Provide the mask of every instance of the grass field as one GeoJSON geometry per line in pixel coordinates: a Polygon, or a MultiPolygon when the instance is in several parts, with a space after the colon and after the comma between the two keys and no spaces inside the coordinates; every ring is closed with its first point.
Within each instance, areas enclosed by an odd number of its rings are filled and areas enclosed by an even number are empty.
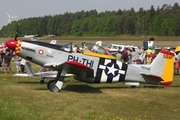
{"type": "MultiPolygon", "coordinates": [[[[72,78],[66,78],[61,92],[55,93],[48,91],[46,83],[42,84],[39,83],[39,79],[32,78],[28,78],[14,77],[9,74],[0,74],[0,120],[63,120],[180,120],[180,113],[180,75],[175,75],[173,84],[170,86],[161,86],[142,84],[136,88],[132,88],[125,86],[121,83],[105,84],[88,84],[76,81],[72,78]]],[[[37,71],[40,66],[33,64],[34,69],[37,71]]],[[[12,63],[13,69],[13,73],[16,72],[14,63],[12,63]]],[[[175,44],[173,45],[177,45],[179,41],[174,39],[175,44]]],[[[66,42],[66,40],[62,42],[66,42]]]]}

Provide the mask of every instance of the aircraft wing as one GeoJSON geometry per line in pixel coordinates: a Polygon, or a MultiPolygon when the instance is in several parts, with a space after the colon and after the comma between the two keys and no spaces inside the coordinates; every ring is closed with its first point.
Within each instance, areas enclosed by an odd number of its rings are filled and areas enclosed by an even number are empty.
{"type": "Polygon", "coordinates": [[[67,61],[66,63],[68,66],[68,71],[73,74],[76,75],[85,75],[87,77],[94,77],[94,70],[91,68],[81,63],[73,61],[67,61]]]}
{"type": "Polygon", "coordinates": [[[91,68],[81,63],[74,61],[66,61],[66,62],[61,64],[55,63],[49,63],[42,65],[45,67],[52,67],[58,71],[58,70],[62,70],[63,66],[67,65],[67,73],[74,74],[74,75],[78,75],[82,73],[86,73],[86,76],[90,77],[94,77],[94,70],[91,68]]]}

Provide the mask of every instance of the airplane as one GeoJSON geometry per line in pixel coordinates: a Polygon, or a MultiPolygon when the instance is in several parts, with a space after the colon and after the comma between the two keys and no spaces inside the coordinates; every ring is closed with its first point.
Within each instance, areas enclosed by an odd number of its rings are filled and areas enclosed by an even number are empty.
{"type": "Polygon", "coordinates": [[[34,35],[25,35],[24,38],[34,38],[36,36],[34,35]]]}
{"type": "MultiPolygon", "coordinates": [[[[49,69],[42,67],[40,69],[37,73],[35,73],[30,62],[28,61],[26,61],[25,65],[27,72],[27,74],[23,73],[17,73],[12,76],[23,77],[28,77],[39,78],[40,77],[41,78],[40,83],[44,83],[44,80],[47,79],[49,81],[53,79],[55,79],[56,75],[57,75],[58,71],[49,70],[49,69]]],[[[67,77],[73,76],[73,74],[66,74],[66,78],[67,77]]]]}
{"type": "Polygon", "coordinates": [[[28,39],[33,41],[37,41],[41,39],[43,37],[38,37],[38,35],[23,35],[25,36],[20,38],[24,39],[28,39]]]}
{"type": "Polygon", "coordinates": [[[157,56],[150,65],[138,64],[140,65],[134,64],[125,64],[119,61],[117,61],[115,57],[110,54],[107,50],[100,46],[99,47],[101,53],[96,53],[92,51],[94,44],[85,44],[84,48],[83,53],[72,53],[72,43],[69,43],[70,51],[66,51],[67,44],[65,45],[50,44],[45,42],[25,40],[17,40],[18,28],[14,39],[5,41],[6,46],[13,51],[19,56],[27,60],[44,67],[48,68],[52,70],[58,71],[57,75],[55,79],[48,82],[47,85],[48,89],[52,92],[57,92],[61,91],[64,80],[66,74],[74,74],[74,79],[82,82],[91,83],[105,83],[122,82],[126,85],[130,85],[131,87],[135,87],[140,85],[140,83],[150,84],[165,85],[171,85],[173,81],[174,65],[174,54],[170,52],[165,50],[161,50],[157,56]]]}

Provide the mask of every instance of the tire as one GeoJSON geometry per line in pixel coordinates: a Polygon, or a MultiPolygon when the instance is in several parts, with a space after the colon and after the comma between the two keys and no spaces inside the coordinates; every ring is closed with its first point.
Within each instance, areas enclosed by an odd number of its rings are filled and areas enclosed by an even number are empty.
{"type": "Polygon", "coordinates": [[[44,80],[43,79],[38,82],[43,83],[44,83],[44,80]]]}
{"type": "Polygon", "coordinates": [[[50,85],[52,82],[55,82],[55,80],[51,80],[49,81],[48,81],[47,86],[48,90],[50,85]]]}
{"type": "Polygon", "coordinates": [[[60,92],[60,89],[55,85],[56,83],[56,81],[54,81],[50,83],[49,86],[49,90],[52,92],[60,92]]]}
{"type": "Polygon", "coordinates": [[[131,88],[136,88],[136,86],[131,86],[131,88]]]}

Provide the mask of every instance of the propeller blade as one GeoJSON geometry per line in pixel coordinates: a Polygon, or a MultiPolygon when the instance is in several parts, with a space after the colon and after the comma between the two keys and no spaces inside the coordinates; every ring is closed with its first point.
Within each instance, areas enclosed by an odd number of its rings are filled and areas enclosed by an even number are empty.
{"type": "Polygon", "coordinates": [[[18,25],[15,36],[15,40],[17,41],[17,39],[19,28],[19,22],[18,25]]]}
{"type": "MultiPolygon", "coordinates": [[[[13,40],[17,41],[18,33],[19,29],[19,25],[20,25],[18,22],[17,31],[16,29],[15,39],[13,40]]],[[[14,48],[10,50],[10,54],[11,60],[14,52],[15,52],[15,48],[14,48]]]]}

